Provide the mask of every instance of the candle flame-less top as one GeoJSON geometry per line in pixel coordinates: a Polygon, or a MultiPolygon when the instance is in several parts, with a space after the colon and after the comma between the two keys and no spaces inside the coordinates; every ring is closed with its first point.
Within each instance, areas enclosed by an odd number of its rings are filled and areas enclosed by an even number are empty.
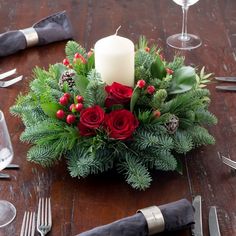
{"type": "Polygon", "coordinates": [[[132,41],[126,38],[119,36],[115,35],[111,35],[100,40],[95,44],[95,66],[96,70],[100,73],[102,78],[106,83],[110,85],[114,82],[117,82],[129,86],[134,87],[134,45],[132,41]]]}

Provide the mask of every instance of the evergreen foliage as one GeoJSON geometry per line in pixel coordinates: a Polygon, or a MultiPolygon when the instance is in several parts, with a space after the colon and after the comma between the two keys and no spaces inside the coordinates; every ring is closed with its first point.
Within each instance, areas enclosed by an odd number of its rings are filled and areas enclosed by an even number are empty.
{"type": "Polygon", "coordinates": [[[197,74],[193,68],[184,66],[184,58],[176,55],[171,63],[166,61],[160,56],[160,50],[155,46],[148,48],[146,37],[141,37],[136,47],[135,60],[135,83],[142,79],[147,83],[144,88],[134,87],[130,105],[116,104],[111,107],[106,107],[105,103],[108,95],[105,89],[106,85],[94,68],[94,56],[89,56],[84,48],[76,42],[70,40],[66,46],[65,51],[70,63],[69,68],[76,72],[75,85],[70,91],[65,82],[62,89],[58,83],[68,69],[64,64],[51,65],[48,70],[35,67],[29,93],[25,95],[19,94],[15,104],[10,109],[12,114],[20,117],[25,125],[25,129],[20,138],[22,142],[31,143],[32,145],[27,154],[27,159],[48,168],[65,156],[67,159],[68,169],[72,177],[84,178],[91,174],[98,174],[113,168],[125,176],[126,182],[136,189],[144,190],[150,186],[152,179],[150,173],[152,169],[167,171],[179,171],[179,155],[187,153],[197,146],[214,144],[214,137],[207,131],[207,126],[217,124],[217,118],[208,109],[210,101],[210,92],[204,88],[209,81],[211,74],[206,74],[204,68],[197,74]],[[105,129],[100,127],[93,136],[84,137],[76,124],[70,124],[56,117],[56,111],[65,108],[66,114],[76,114],[76,118],[80,120],[80,114],[70,110],[70,104],[63,106],[58,101],[65,93],[69,93],[72,101],[76,104],[78,95],[83,97],[83,105],[85,109],[98,105],[104,110],[106,114],[114,110],[123,109],[130,110],[137,118],[139,123],[131,138],[126,140],[111,139],[105,129]],[[74,54],[80,54],[85,60],[74,62],[74,54]],[[147,86],[153,86],[156,90],[151,94],[147,92],[147,86]],[[166,68],[173,70],[173,74],[169,72],[166,68]]]}

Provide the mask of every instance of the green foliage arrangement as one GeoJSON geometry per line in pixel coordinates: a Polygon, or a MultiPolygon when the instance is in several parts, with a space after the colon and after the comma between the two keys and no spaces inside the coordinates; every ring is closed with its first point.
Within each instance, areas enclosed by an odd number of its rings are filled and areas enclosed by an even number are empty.
{"type": "Polygon", "coordinates": [[[38,67],[34,69],[34,78],[30,84],[30,91],[25,95],[20,94],[14,106],[11,107],[11,113],[20,116],[26,128],[21,136],[21,141],[31,143],[33,147],[29,149],[27,159],[48,167],[59,161],[62,157],[66,157],[69,171],[72,177],[84,178],[91,174],[97,174],[113,168],[123,174],[127,182],[135,189],[144,190],[149,187],[152,180],[149,170],[176,171],[181,172],[181,154],[185,154],[198,146],[214,144],[215,140],[205,127],[217,123],[217,119],[208,109],[210,101],[210,92],[204,87],[212,74],[205,74],[204,67],[198,74],[193,67],[184,65],[184,58],[177,56],[169,63],[160,56],[160,50],[153,46],[149,49],[145,38],[141,37],[136,49],[135,58],[135,88],[130,88],[116,83],[109,86],[104,83],[94,67],[94,56],[92,52],[87,53],[83,47],[74,41],[68,41],[66,48],[66,59],[60,64],[51,65],[47,71],[38,67]],[[122,95],[118,93],[122,90],[122,95]]]}

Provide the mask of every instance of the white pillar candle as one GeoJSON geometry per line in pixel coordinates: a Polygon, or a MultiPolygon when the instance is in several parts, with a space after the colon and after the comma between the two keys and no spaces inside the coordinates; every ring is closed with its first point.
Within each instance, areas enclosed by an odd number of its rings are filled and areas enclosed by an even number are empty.
{"type": "Polygon", "coordinates": [[[132,41],[126,38],[118,36],[116,34],[103,38],[96,42],[94,50],[95,52],[95,68],[97,72],[101,74],[101,79],[109,85],[115,82],[128,86],[133,87],[134,85],[134,45],[132,41]]]}

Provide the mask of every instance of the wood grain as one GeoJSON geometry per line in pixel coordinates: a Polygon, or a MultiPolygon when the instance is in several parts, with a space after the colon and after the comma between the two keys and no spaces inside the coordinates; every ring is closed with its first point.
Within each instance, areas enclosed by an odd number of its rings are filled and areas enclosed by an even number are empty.
{"type": "MultiPolygon", "coordinates": [[[[26,161],[26,154],[29,146],[20,142],[19,137],[24,128],[20,120],[10,115],[9,107],[13,105],[18,94],[27,92],[29,84],[32,78],[32,69],[36,66],[47,68],[51,64],[63,61],[65,41],[39,47],[31,48],[7,57],[0,58],[0,73],[16,67],[19,75],[24,74],[24,81],[5,89],[0,89],[0,108],[5,114],[15,152],[14,163],[20,164],[20,170],[3,170],[12,175],[11,180],[1,180],[0,187],[0,199],[6,199],[14,203],[17,209],[17,216],[14,222],[0,231],[0,236],[19,235],[24,210],[36,210],[38,198],[51,196],[53,209],[53,227],[49,235],[54,236],[72,236],[96,226],[110,222],[135,213],[137,209],[154,204],[158,205],[184,198],[191,200],[193,196],[200,194],[203,199],[203,219],[204,233],[208,236],[208,213],[211,205],[215,205],[218,211],[220,228],[223,236],[229,236],[236,235],[236,174],[223,164],[217,155],[218,151],[226,155],[230,154],[232,159],[236,161],[236,93],[226,93],[215,91],[215,82],[209,86],[212,96],[212,102],[210,110],[215,113],[219,120],[218,125],[209,129],[216,138],[216,145],[203,147],[183,157],[184,171],[183,176],[175,173],[152,172],[153,182],[150,189],[144,192],[132,190],[124,181],[122,177],[110,172],[80,180],[71,178],[66,170],[66,163],[62,162],[50,169],[44,169],[37,165],[26,161]]],[[[120,24],[120,35],[127,37],[136,42],[140,35],[145,35],[151,41],[156,43],[162,48],[166,58],[171,59],[177,51],[166,45],[166,38],[170,35],[181,31],[181,8],[171,1],[161,0],[145,0],[141,1],[133,0],[86,0],[50,1],[15,0],[0,2],[0,32],[28,27],[41,18],[62,10],[66,10],[74,27],[74,39],[84,45],[89,50],[99,38],[113,34],[120,24]]],[[[191,33],[198,34],[204,42],[201,47],[192,51],[184,52],[178,52],[186,57],[186,63],[201,67],[205,65],[208,72],[213,72],[216,76],[236,75],[236,4],[235,0],[201,0],[194,6],[190,7],[188,28],[191,33]]],[[[183,231],[165,235],[190,235],[189,231],[183,231]]]]}

